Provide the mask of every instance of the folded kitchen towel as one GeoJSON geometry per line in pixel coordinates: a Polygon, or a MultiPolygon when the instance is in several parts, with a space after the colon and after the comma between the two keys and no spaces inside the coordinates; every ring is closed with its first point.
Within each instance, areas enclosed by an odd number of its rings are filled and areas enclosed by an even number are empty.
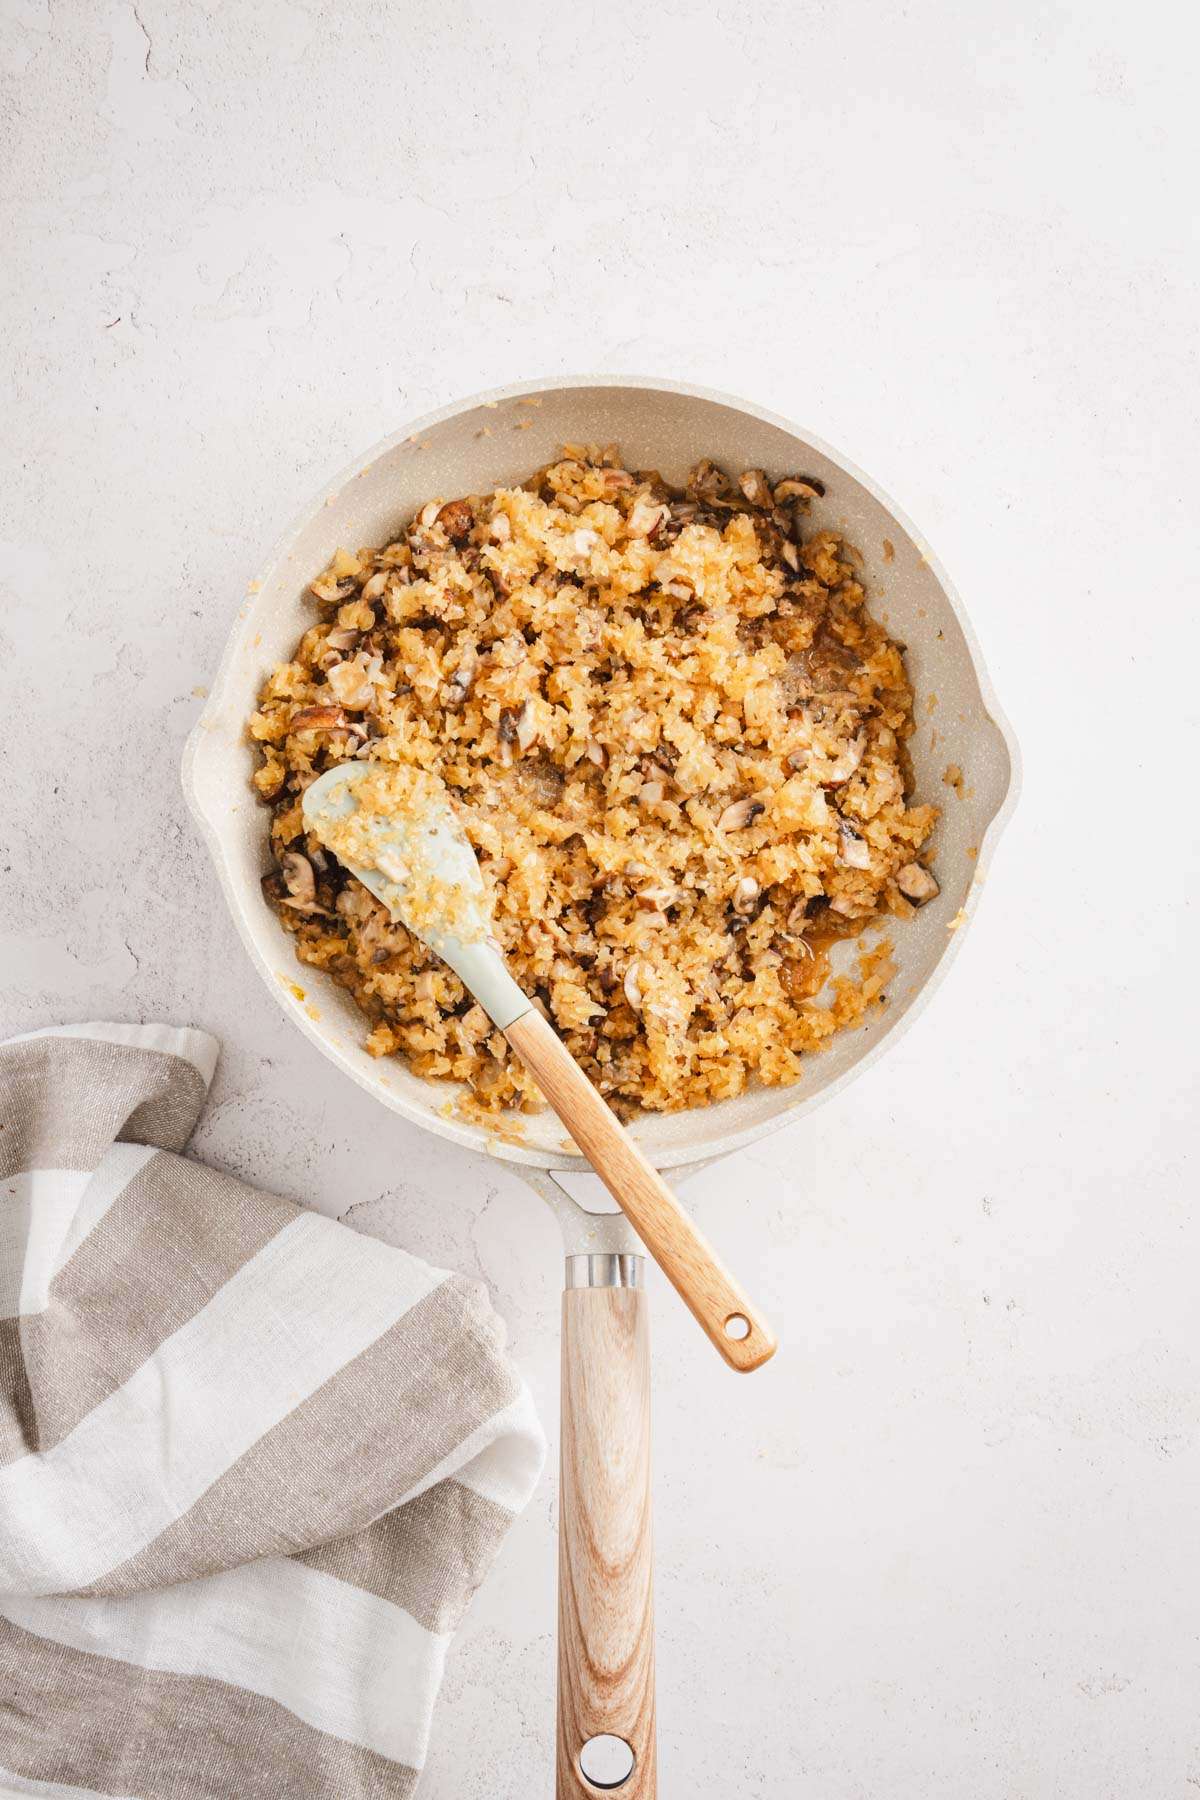
{"type": "Polygon", "coordinates": [[[150,1800],[397,1800],[415,1793],[449,1637],[540,1472],[544,1442],[527,1393],[503,1349],[503,1330],[480,1287],[181,1156],[205,1098],[218,1047],[200,1032],[86,1024],[0,1044],[0,1792],[150,1800]]]}

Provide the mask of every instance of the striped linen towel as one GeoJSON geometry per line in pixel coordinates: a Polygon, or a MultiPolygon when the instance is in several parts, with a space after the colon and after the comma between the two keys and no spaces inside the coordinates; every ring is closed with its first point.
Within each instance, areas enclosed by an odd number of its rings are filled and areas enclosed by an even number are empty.
{"type": "Polygon", "coordinates": [[[0,1792],[23,1795],[120,1796],[127,1800],[400,1800],[416,1791],[449,1636],[541,1471],[544,1443],[528,1394],[504,1353],[502,1328],[478,1286],[182,1157],[215,1067],[216,1043],[196,1031],[86,1024],[0,1044],[0,1792]]]}

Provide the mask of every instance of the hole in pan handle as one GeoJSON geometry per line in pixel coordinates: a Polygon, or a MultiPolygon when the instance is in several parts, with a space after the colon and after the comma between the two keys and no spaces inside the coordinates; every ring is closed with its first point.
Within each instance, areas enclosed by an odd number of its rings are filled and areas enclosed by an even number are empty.
{"type": "Polygon", "coordinates": [[[588,1740],[582,1747],[578,1759],[581,1772],[592,1787],[602,1791],[611,1791],[624,1787],[634,1770],[636,1759],[632,1748],[623,1738],[610,1734],[600,1734],[588,1740]]]}

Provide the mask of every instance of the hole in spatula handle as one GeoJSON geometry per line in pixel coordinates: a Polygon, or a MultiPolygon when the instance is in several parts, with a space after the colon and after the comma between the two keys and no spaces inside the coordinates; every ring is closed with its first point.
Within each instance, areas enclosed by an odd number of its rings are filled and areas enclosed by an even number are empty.
{"type": "Polygon", "coordinates": [[[742,1341],[749,1337],[751,1330],[750,1322],[743,1314],[735,1312],[726,1319],[724,1326],[725,1335],[732,1340],[742,1341]]]}
{"type": "Polygon", "coordinates": [[[593,1788],[603,1791],[619,1789],[629,1780],[634,1770],[636,1759],[631,1746],[622,1738],[609,1734],[600,1734],[587,1741],[579,1753],[579,1764],[582,1774],[593,1788]]]}

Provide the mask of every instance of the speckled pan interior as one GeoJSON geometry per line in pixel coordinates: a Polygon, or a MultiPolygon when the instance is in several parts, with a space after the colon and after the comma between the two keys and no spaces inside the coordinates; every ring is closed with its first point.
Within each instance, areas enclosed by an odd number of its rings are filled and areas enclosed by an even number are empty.
{"type": "Polygon", "coordinates": [[[648,1154],[663,1168],[697,1162],[725,1153],[800,1115],[864,1068],[913,1016],[966,934],[947,927],[975,903],[975,885],[1015,796],[1015,747],[995,700],[966,614],[926,543],[869,480],[828,447],[773,415],[729,398],[661,382],[613,378],[543,382],[472,398],[406,427],[330,482],[283,538],[241,605],[207,705],[186,749],[184,787],[213,857],[226,900],[250,956],[278,1002],[328,1057],[385,1105],[443,1136],[517,1162],[565,1169],[578,1166],[552,1113],[522,1120],[523,1139],[513,1144],[453,1115],[454,1086],[416,1078],[399,1059],[375,1060],[361,1047],[366,1028],[358,1008],[329,978],[296,963],[291,943],[262,899],[259,880],[268,863],[267,816],[248,784],[256,760],[244,730],[263,676],[290,653],[313,617],[303,591],[337,546],[375,545],[394,535],[423,501],[512,484],[555,455],[564,441],[619,442],[627,467],[655,467],[675,481],[703,454],[734,471],[761,465],[773,479],[793,471],[818,476],[828,492],[813,508],[813,522],[842,530],[863,555],[870,605],[905,646],[918,700],[919,729],[910,745],[919,795],[944,807],[935,840],[941,895],[909,922],[889,922],[898,968],[885,1009],[808,1061],[803,1081],[793,1088],[760,1088],[710,1108],[641,1118],[633,1128],[648,1154]],[[950,762],[964,771],[962,797],[942,784],[950,762]]]}

